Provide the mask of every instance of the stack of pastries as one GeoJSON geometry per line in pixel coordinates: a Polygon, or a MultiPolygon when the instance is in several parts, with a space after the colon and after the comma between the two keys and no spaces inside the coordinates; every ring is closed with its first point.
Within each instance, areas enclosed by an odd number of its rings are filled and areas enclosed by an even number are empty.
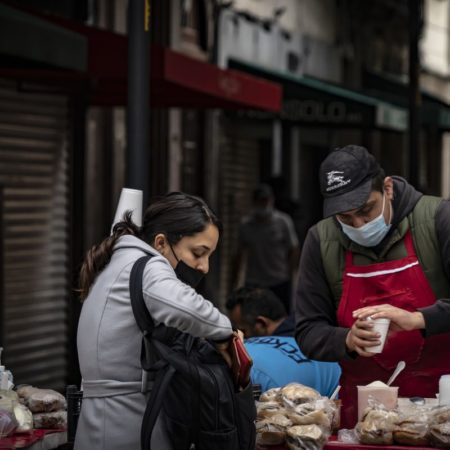
{"type": "Polygon", "coordinates": [[[332,419],[336,409],[334,402],[325,397],[321,397],[316,390],[298,383],[291,383],[281,388],[275,388],[263,393],[257,405],[258,416],[256,425],[258,445],[280,445],[286,443],[289,449],[294,450],[306,449],[311,450],[320,450],[326,442],[331,432],[332,419]]]}

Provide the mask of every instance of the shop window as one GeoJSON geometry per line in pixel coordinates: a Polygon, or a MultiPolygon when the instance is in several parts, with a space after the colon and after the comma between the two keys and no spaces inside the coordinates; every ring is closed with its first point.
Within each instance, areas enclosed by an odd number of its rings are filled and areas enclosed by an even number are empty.
{"type": "Polygon", "coordinates": [[[206,60],[208,55],[209,45],[209,8],[206,0],[180,0],[181,4],[180,27],[181,25],[181,50],[197,58],[206,60]]]}

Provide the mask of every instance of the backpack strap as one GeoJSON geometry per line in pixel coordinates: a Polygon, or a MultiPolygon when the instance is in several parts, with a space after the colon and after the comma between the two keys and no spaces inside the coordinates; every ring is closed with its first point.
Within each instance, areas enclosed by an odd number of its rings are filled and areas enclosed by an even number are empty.
{"type": "Polygon", "coordinates": [[[129,285],[131,305],[136,322],[143,334],[141,353],[141,365],[145,371],[153,370],[157,370],[157,375],[153,385],[143,418],[141,429],[141,450],[151,450],[151,440],[152,432],[163,404],[164,395],[175,372],[175,368],[162,360],[155,364],[151,364],[151,353],[154,348],[151,344],[152,342],[152,335],[155,325],[153,320],[145,304],[142,288],[142,282],[143,274],[146,264],[154,255],[148,255],[140,258],[135,262],[131,271],[129,285]]]}
{"type": "Polygon", "coordinates": [[[142,282],[143,274],[146,264],[154,255],[148,255],[140,258],[134,263],[131,271],[129,285],[131,304],[134,316],[138,326],[144,335],[152,333],[155,326],[154,322],[145,304],[142,291],[142,282]]]}

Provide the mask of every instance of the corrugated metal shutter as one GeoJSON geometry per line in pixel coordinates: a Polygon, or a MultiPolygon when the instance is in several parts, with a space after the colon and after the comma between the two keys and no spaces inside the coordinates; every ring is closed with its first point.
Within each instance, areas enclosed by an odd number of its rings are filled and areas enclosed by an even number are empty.
{"type": "Polygon", "coordinates": [[[252,200],[252,192],[259,182],[259,161],[260,156],[258,142],[254,140],[244,139],[230,133],[221,138],[220,149],[220,179],[219,202],[219,215],[224,227],[221,239],[220,247],[220,290],[219,294],[220,304],[224,303],[232,288],[232,277],[234,260],[237,250],[239,225],[243,216],[250,211],[252,200]]]}
{"type": "Polygon", "coordinates": [[[14,375],[16,384],[28,383],[41,387],[62,389],[65,383],[67,366],[68,244],[68,114],[67,99],[63,96],[18,91],[13,83],[0,80],[0,184],[3,190],[3,279],[2,332],[5,362],[14,375]]]}

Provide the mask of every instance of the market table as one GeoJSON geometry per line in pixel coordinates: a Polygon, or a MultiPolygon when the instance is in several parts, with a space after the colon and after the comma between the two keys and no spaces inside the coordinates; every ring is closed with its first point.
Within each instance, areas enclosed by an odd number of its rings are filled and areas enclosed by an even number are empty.
{"type": "Polygon", "coordinates": [[[67,432],[63,430],[34,429],[32,433],[19,433],[0,439],[0,450],[12,450],[16,449],[39,450],[51,450],[56,449],[67,442],[67,432]]]}
{"type": "MultiPolygon", "coordinates": [[[[323,450],[405,450],[409,448],[416,450],[436,450],[436,448],[426,447],[414,447],[391,445],[393,446],[385,445],[376,445],[354,444],[348,444],[337,441],[335,436],[332,436],[326,445],[325,445],[323,450]]],[[[288,450],[288,446],[257,446],[255,450],[288,450]]]]}

